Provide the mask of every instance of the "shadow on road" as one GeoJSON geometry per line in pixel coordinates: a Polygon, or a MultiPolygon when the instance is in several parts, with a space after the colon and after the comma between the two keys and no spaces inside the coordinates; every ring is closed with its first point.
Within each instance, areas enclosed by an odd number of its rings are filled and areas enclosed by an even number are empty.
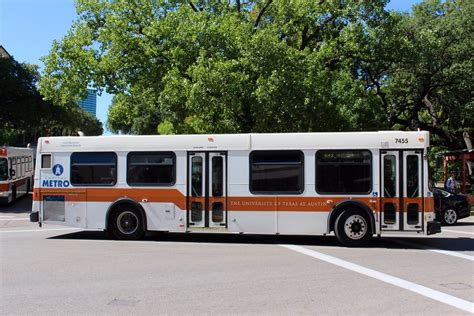
{"type": "MultiPolygon", "coordinates": [[[[320,236],[268,235],[235,234],[201,233],[155,233],[151,232],[141,241],[143,242],[198,243],[233,244],[288,244],[305,246],[342,247],[334,236],[320,236]]],[[[454,251],[474,251],[474,244],[470,238],[463,237],[459,238],[431,237],[433,238],[395,237],[385,237],[383,238],[374,238],[366,248],[403,249],[419,249],[416,245],[428,249],[438,249],[454,251]],[[413,244],[415,246],[406,245],[406,243],[413,244]]],[[[106,240],[108,239],[105,233],[100,231],[82,231],[50,237],[49,239],[88,240],[106,240]]],[[[118,241],[125,243],[128,241],[118,241]]]]}
{"type": "Polygon", "coordinates": [[[443,226],[443,228],[447,228],[459,226],[474,226],[474,222],[458,222],[454,225],[448,226],[443,226]]]}
{"type": "Polygon", "coordinates": [[[0,214],[3,213],[30,213],[32,208],[32,198],[31,194],[27,194],[27,195],[21,197],[17,199],[15,203],[8,205],[4,206],[0,206],[0,214]]]}

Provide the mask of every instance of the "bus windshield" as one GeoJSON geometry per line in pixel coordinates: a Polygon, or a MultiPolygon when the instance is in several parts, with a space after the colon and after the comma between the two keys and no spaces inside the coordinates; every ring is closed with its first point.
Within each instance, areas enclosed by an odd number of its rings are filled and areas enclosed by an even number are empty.
{"type": "Polygon", "coordinates": [[[0,181],[3,181],[8,180],[9,176],[8,175],[8,166],[7,159],[3,158],[0,158],[0,181]]]}

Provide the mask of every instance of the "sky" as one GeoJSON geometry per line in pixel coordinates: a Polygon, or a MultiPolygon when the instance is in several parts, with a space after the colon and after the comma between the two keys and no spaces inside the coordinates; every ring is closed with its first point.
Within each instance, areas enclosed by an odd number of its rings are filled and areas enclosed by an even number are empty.
{"type": "MultiPolygon", "coordinates": [[[[53,40],[59,40],[66,35],[72,23],[76,18],[75,6],[73,0],[0,0],[0,44],[19,62],[24,62],[32,64],[36,64],[42,67],[41,57],[47,55],[52,45],[53,40]]],[[[104,130],[107,117],[107,110],[111,103],[112,96],[105,93],[97,97],[97,117],[104,125],[104,130]]],[[[388,9],[403,11],[409,11],[413,4],[421,1],[419,0],[391,0],[388,5],[388,9]]]]}

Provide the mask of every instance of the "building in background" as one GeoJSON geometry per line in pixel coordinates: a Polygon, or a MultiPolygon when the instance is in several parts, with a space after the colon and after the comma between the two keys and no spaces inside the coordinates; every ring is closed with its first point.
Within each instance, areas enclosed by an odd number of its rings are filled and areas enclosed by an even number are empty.
{"type": "Polygon", "coordinates": [[[12,56],[10,55],[2,45],[0,45],[0,57],[5,58],[7,58],[13,60],[12,56]]]}
{"type": "Polygon", "coordinates": [[[80,101],[79,100],[79,104],[81,108],[95,116],[96,116],[97,99],[97,95],[96,90],[92,89],[87,89],[88,93],[87,97],[80,101]]]}

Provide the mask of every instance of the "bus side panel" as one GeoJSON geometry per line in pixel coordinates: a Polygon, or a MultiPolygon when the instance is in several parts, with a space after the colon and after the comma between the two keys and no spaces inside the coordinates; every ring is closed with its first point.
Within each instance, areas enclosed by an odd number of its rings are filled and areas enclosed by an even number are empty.
{"type": "Polygon", "coordinates": [[[5,205],[11,202],[12,195],[12,191],[10,186],[8,182],[2,182],[4,183],[0,183],[0,205],[5,205]]]}
{"type": "Polygon", "coordinates": [[[186,211],[179,208],[173,203],[140,203],[145,211],[147,219],[147,229],[151,231],[185,231],[186,229],[185,224],[186,226],[185,215],[186,211]]]}
{"type": "Polygon", "coordinates": [[[228,194],[229,198],[228,207],[228,230],[231,232],[239,232],[256,233],[271,234],[276,232],[276,209],[266,210],[260,210],[262,205],[251,203],[244,205],[247,202],[232,201],[239,197],[255,197],[249,190],[249,157],[250,151],[228,151],[228,194]]]}
{"type": "Polygon", "coordinates": [[[87,203],[87,222],[86,226],[90,229],[106,229],[106,217],[107,211],[112,203],[108,201],[107,202],[84,202],[85,205],[87,203]]]}
{"type": "Polygon", "coordinates": [[[147,219],[147,229],[153,231],[186,231],[186,206],[187,156],[187,151],[175,151],[176,159],[176,171],[175,184],[170,187],[147,187],[147,189],[152,189],[156,192],[160,190],[175,190],[179,191],[175,194],[162,197],[163,201],[157,202],[152,202],[150,197],[138,201],[145,211],[147,219]]]}
{"type": "Polygon", "coordinates": [[[326,233],[327,229],[327,222],[328,212],[311,212],[279,211],[278,214],[278,233],[285,234],[307,234],[309,235],[322,234],[326,233]]]}

